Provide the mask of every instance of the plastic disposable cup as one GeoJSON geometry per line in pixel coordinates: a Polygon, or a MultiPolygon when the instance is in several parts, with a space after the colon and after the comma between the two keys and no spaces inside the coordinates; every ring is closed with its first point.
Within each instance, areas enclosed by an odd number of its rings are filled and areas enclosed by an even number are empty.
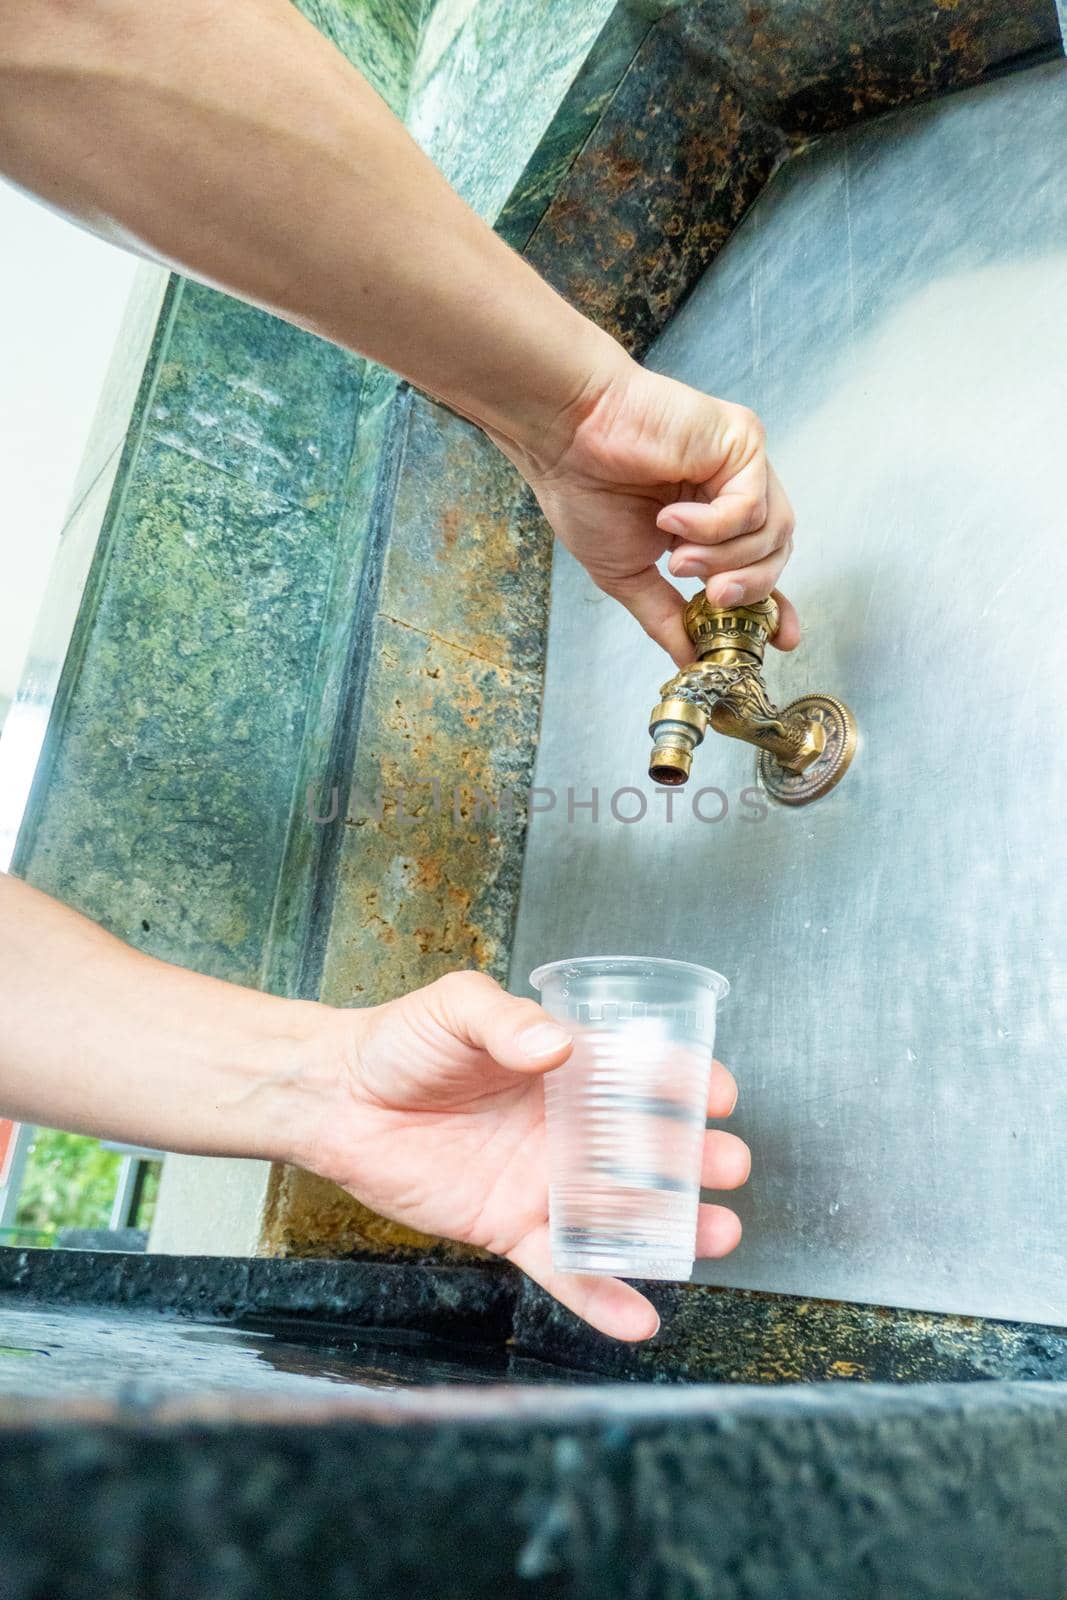
{"type": "Polygon", "coordinates": [[[730,992],[727,980],[712,970],[687,962],[656,958],[605,956],[556,961],[539,967],[529,975],[545,1009],[574,1033],[572,1057],[545,1077],[552,1257],[557,1270],[679,1281],[690,1276],[694,1263],[701,1162],[718,1003],[730,992]]]}

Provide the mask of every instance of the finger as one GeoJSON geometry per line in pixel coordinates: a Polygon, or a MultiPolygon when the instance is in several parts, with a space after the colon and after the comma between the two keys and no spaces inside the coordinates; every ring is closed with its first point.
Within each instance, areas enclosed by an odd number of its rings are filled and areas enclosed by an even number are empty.
{"type": "Polygon", "coordinates": [[[792,551],[792,541],[788,540],[785,545],[757,563],[717,575],[708,581],[705,588],[709,602],[714,606],[723,607],[754,604],[770,595],[792,551]]]}
{"type": "Polygon", "coordinates": [[[657,516],[657,527],[665,534],[703,545],[713,544],[755,531],[768,519],[770,479],[766,457],[761,450],[750,460],[710,499],[697,499],[675,502],[663,507],[657,516]]]}
{"type": "Polygon", "coordinates": [[[779,606],[779,627],[771,642],[777,649],[788,652],[796,648],[801,638],[801,628],[795,606],[776,588],[771,594],[779,606]]]}
{"type": "Polygon", "coordinates": [[[698,1216],[696,1242],[696,1256],[701,1259],[719,1258],[730,1253],[740,1241],[742,1233],[741,1221],[734,1212],[723,1206],[701,1203],[698,1207],[698,1216]]]}
{"type": "Polygon", "coordinates": [[[720,1061],[714,1059],[710,1078],[707,1107],[707,1116],[714,1118],[728,1117],[734,1109],[738,1099],[738,1086],[732,1074],[720,1061]]]}
{"type": "Polygon", "coordinates": [[[663,576],[655,566],[649,566],[638,574],[604,583],[601,587],[624,605],[647,633],[671,656],[677,666],[683,666],[693,659],[694,651],[683,622],[686,600],[663,576]]]}
{"type": "Polygon", "coordinates": [[[465,1043],[488,1052],[502,1067],[521,1072],[542,1072],[560,1064],[573,1049],[573,1035],[532,999],[511,996],[487,974],[472,971],[447,974],[425,991],[446,1029],[465,1043]]]}
{"type": "Polygon", "coordinates": [[[552,1265],[547,1223],[543,1224],[524,1237],[507,1255],[510,1260],[561,1303],[599,1331],[619,1340],[638,1341],[652,1337],[659,1328],[659,1317],[651,1303],[635,1289],[618,1279],[599,1275],[558,1273],[552,1265]]]}
{"type": "Polygon", "coordinates": [[[735,1135],[721,1130],[709,1130],[705,1136],[701,1166],[701,1187],[714,1190],[731,1190],[741,1187],[747,1180],[751,1171],[751,1153],[744,1141],[735,1135]]]}
{"type": "Polygon", "coordinates": [[[721,544],[709,546],[690,544],[679,545],[671,554],[668,563],[671,574],[677,578],[698,577],[706,580],[716,574],[746,567],[760,561],[782,547],[789,536],[786,525],[774,527],[768,522],[758,532],[731,539],[721,544]]]}
{"type": "Polygon", "coordinates": [[[795,520],[792,508],[775,474],[769,469],[766,519],[757,530],[711,546],[692,543],[678,545],[670,556],[670,569],[675,576],[697,576],[709,580],[706,590],[710,603],[721,606],[750,604],[765,597],[774,585],[791,553],[795,520]]]}

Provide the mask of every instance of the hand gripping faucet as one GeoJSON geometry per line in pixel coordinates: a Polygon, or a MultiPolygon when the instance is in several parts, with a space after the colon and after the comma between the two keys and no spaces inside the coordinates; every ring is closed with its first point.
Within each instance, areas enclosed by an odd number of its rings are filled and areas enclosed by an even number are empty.
{"type": "Polygon", "coordinates": [[[716,609],[701,592],[688,605],[683,620],[698,657],[663,685],[648,728],[654,744],[648,774],[658,785],[681,786],[689,778],[693,753],[709,727],[758,747],[757,769],[761,784],[771,798],[786,805],[803,805],[820,797],[840,782],[858,746],[855,718],[841,701],[827,695],[809,693],[778,711],[769,699],[761,675],[765,645],[778,629],[779,609],[773,597],[749,606],[716,609]]]}

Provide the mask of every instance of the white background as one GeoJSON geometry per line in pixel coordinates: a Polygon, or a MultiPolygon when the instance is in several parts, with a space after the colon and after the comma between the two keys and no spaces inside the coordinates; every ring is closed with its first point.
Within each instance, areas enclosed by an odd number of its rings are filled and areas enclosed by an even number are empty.
{"type": "Polygon", "coordinates": [[[70,495],[137,266],[136,259],[84,232],[0,181],[0,580],[0,716],[15,691],[56,545],[68,513],[70,495]]]}

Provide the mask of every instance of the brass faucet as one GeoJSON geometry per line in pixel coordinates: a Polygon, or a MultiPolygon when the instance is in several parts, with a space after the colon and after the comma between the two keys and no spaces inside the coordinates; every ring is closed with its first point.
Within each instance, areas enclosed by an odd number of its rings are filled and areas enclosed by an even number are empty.
{"type": "Polygon", "coordinates": [[[855,720],[845,704],[830,696],[810,693],[778,711],[770,701],[761,674],[765,646],[778,629],[779,608],[773,597],[749,606],[715,609],[701,592],[687,606],[683,621],[698,657],[663,685],[648,728],[654,744],[648,774],[659,785],[682,786],[690,775],[693,751],[699,746],[708,727],[759,747],[757,763],[760,782],[771,798],[788,805],[803,805],[826,793],[841,780],[858,746],[855,720]]]}

